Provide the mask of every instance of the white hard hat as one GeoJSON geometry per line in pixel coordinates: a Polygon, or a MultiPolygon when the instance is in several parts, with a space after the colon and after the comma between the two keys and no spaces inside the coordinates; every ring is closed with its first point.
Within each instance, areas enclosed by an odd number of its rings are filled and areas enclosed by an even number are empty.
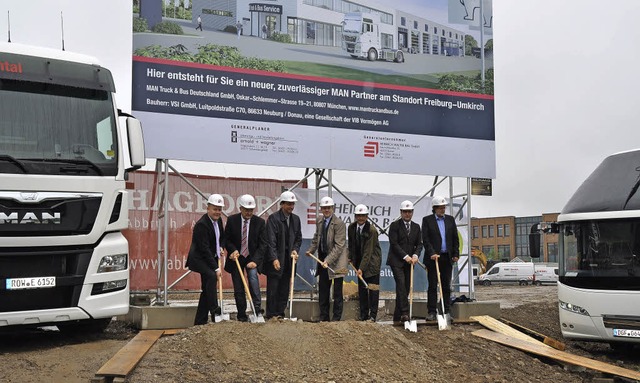
{"type": "Polygon", "coordinates": [[[297,202],[297,199],[294,193],[290,191],[283,191],[285,192],[281,193],[280,200],[282,202],[297,202]]]}
{"type": "Polygon", "coordinates": [[[447,205],[447,202],[445,198],[441,196],[434,196],[432,200],[432,207],[440,206],[444,206],[447,205]]]}
{"type": "Polygon", "coordinates": [[[400,210],[414,210],[414,206],[412,202],[408,200],[404,200],[406,201],[401,202],[400,206],[400,210]]]}
{"type": "Polygon", "coordinates": [[[256,206],[255,198],[248,194],[247,194],[240,196],[238,200],[238,204],[242,207],[246,208],[247,209],[254,209],[256,206]]]}
{"type": "Polygon", "coordinates": [[[210,195],[207,201],[208,204],[220,207],[224,207],[224,201],[223,197],[219,194],[213,194],[211,195],[210,195]]]}
{"type": "Polygon", "coordinates": [[[328,197],[323,197],[320,201],[320,207],[333,207],[335,204],[332,198],[327,196],[328,197]]]}
{"type": "Polygon", "coordinates": [[[355,208],[355,210],[354,214],[358,215],[363,214],[364,214],[368,215],[369,213],[368,207],[366,205],[362,204],[358,204],[355,208]]]}

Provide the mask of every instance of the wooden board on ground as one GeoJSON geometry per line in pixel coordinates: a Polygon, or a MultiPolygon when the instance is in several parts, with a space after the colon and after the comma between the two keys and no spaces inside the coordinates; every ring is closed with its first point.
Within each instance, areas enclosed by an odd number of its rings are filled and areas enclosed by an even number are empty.
{"type": "Polygon", "coordinates": [[[181,328],[177,328],[175,329],[165,329],[163,335],[164,336],[168,336],[175,335],[181,332],[186,329],[181,328]]]}
{"type": "Polygon", "coordinates": [[[555,339],[518,324],[503,318],[500,318],[500,321],[544,343],[552,347],[561,351],[564,351],[566,347],[564,343],[555,339]]]}
{"type": "Polygon", "coordinates": [[[486,339],[527,352],[541,356],[554,359],[562,362],[584,367],[605,373],[637,380],[640,380],[640,372],[634,371],[599,361],[557,350],[539,342],[533,343],[488,330],[483,329],[472,332],[472,335],[486,339]]]}
{"type": "Polygon", "coordinates": [[[126,377],[133,369],[152,346],[163,334],[165,330],[142,330],[97,371],[96,376],[121,377],[126,377]]]}
{"type": "Polygon", "coordinates": [[[490,316],[485,315],[481,316],[473,316],[469,319],[477,320],[480,324],[489,329],[499,333],[519,339],[524,341],[543,345],[547,347],[546,345],[530,336],[523,333],[505,324],[490,316]]]}

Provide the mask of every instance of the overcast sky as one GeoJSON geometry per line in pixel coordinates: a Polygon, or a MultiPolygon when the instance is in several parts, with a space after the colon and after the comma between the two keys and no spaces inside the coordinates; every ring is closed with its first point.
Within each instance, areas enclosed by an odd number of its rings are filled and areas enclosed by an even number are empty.
{"type": "MultiPolygon", "coordinates": [[[[494,0],[495,97],[497,178],[493,183],[493,196],[472,198],[473,215],[479,217],[510,215],[523,216],[560,211],[573,192],[603,158],[614,152],[629,150],[640,146],[640,104],[637,94],[640,87],[639,53],[640,29],[635,27],[640,8],[639,0],[618,0],[611,2],[596,0],[542,0],[530,1],[494,0]]],[[[131,0],[23,0],[0,2],[0,29],[3,41],[7,41],[7,11],[11,11],[11,40],[15,42],[60,48],[60,11],[64,11],[65,29],[65,45],[68,50],[95,55],[114,73],[118,93],[117,100],[121,109],[130,110],[131,74],[131,0]]],[[[431,186],[431,177],[333,171],[335,185],[343,190],[350,191],[420,195],[431,186]]],[[[298,178],[303,176],[304,170],[215,164],[205,165],[181,162],[175,165],[179,170],[224,176],[298,178]]]]}

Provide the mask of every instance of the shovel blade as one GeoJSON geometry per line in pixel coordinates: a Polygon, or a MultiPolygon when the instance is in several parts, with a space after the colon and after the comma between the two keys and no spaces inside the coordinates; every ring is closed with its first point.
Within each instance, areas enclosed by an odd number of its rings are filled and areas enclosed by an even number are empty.
{"type": "Polygon", "coordinates": [[[447,330],[449,329],[449,325],[446,318],[445,319],[445,315],[438,314],[437,317],[438,326],[439,330],[447,330]]]}
{"type": "Polygon", "coordinates": [[[262,315],[258,315],[256,318],[256,322],[254,323],[266,323],[264,317],[262,315]]]}
{"type": "Polygon", "coordinates": [[[404,326],[405,330],[407,330],[411,332],[417,332],[417,322],[416,320],[412,320],[410,321],[406,321],[404,322],[404,326]]]}

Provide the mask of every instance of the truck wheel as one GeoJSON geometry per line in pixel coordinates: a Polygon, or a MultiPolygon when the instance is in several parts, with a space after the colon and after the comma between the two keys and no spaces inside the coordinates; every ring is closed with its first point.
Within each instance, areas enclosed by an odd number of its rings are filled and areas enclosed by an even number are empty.
{"type": "Polygon", "coordinates": [[[526,281],[521,281],[523,280],[519,281],[519,285],[521,286],[526,285],[528,285],[528,282],[526,281]]]}
{"type": "Polygon", "coordinates": [[[541,286],[542,284],[542,282],[540,281],[536,281],[533,283],[537,286],[541,286]]]}
{"type": "Polygon", "coordinates": [[[404,57],[403,52],[399,51],[396,54],[395,60],[393,60],[397,63],[403,63],[404,61],[404,57]]]}
{"type": "Polygon", "coordinates": [[[374,61],[376,60],[378,56],[377,52],[374,48],[370,48],[367,55],[367,59],[370,61],[374,61]]]}
{"type": "Polygon", "coordinates": [[[482,280],[482,285],[486,286],[490,286],[491,285],[491,281],[489,280],[484,280],[483,282],[482,280]]]}

